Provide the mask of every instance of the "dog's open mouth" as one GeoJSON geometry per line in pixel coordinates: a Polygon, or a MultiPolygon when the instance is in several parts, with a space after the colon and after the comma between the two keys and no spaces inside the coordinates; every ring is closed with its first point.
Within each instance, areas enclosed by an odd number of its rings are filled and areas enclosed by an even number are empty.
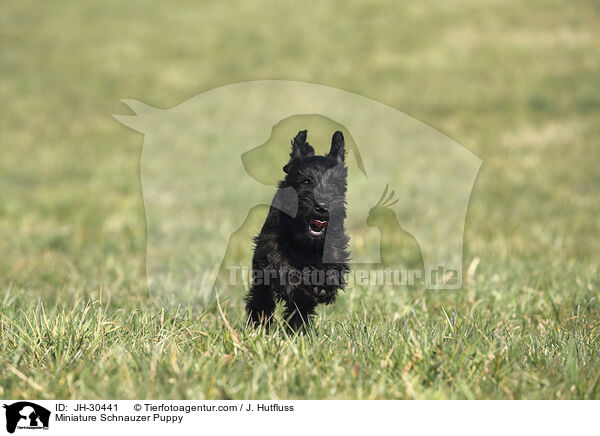
{"type": "Polygon", "coordinates": [[[326,229],[328,225],[328,221],[324,220],[312,219],[309,223],[309,231],[311,235],[316,236],[320,236],[324,234],[326,229]]]}

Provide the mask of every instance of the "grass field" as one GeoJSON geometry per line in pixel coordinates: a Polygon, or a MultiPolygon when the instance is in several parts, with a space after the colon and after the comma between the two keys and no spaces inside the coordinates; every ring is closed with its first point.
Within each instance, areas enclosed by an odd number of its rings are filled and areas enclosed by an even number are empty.
{"type": "Polygon", "coordinates": [[[600,397],[600,170],[600,44],[600,6],[591,0],[573,2],[496,0],[484,3],[470,0],[398,4],[394,2],[308,2],[287,5],[264,2],[200,5],[190,2],[148,4],[112,1],[14,2],[3,4],[0,24],[0,332],[0,398],[70,398],[451,399],[567,399],[600,397]],[[464,269],[480,261],[461,291],[352,287],[334,305],[320,310],[313,329],[305,335],[290,336],[281,328],[270,334],[245,328],[242,298],[222,301],[223,315],[214,306],[200,319],[175,319],[152,304],[146,288],[145,265],[146,231],[139,167],[143,136],[117,123],[110,115],[129,111],[118,100],[132,97],[161,108],[169,108],[201,92],[230,83],[258,79],[285,79],[320,83],[373,98],[421,120],[473,151],[484,160],[471,199],[465,230],[464,269]]]}

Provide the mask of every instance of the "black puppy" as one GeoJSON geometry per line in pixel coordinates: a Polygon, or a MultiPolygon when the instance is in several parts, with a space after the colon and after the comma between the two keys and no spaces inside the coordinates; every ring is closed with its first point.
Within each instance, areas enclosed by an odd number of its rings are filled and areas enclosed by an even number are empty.
{"type": "Polygon", "coordinates": [[[345,208],[345,196],[347,184],[347,169],[344,163],[345,147],[343,134],[338,131],[333,134],[330,152],[323,156],[315,156],[313,147],[306,141],[307,130],[299,132],[292,142],[292,149],[289,162],[282,168],[286,175],[280,183],[266,220],[259,235],[255,239],[255,249],[253,259],[252,287],[247,298],[247,311],[254,324],[269,320],[275,308],[276,301],[284,301],[286,308],[286,320],[294,329],[307,324],[317,304],[322,303],[330,304],[334,301],[338,290],[344,288],[349,257],[348,244],[349,239],[344,230],[345,208]]]}

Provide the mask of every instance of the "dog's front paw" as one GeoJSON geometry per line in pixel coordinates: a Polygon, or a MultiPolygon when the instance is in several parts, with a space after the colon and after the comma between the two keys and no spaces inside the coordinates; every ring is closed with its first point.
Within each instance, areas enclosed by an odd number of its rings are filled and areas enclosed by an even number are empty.
{"type": "Polygon", "coordinates": [[[312,291],[312,297],[315,302],[320,303],[325,303],[327,304],[332,302],[335,298],[335,292],[331,292],[331,290],[320,288],[315,286],[312,291]]]}
{"type": "Polygon", "coordinates": [[[326,294],[326,290],[324,289],[319,289],[318,287],[314,287],[313,290],[314,295],[318,296],[319,297],[324,297],[326,294]]]}

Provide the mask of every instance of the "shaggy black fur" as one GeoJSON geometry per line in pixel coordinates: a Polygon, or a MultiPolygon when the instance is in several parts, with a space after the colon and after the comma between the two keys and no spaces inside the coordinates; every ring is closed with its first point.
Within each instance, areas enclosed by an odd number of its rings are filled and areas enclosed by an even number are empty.
{"type": "Polygon", "coordinates": [[[330,152],[323,156],[315,156],[313,147],[306,141],[307,130],[299,132],[292,142],[292,149],[289,162],[282,168],[287,175],[280,183],[266,220],[259,235],[255,239],[255,250],[253,260],[252,287],[247,297],[247,311],[254,324],[269,320],[277,301],[283,301],[286,307],[286,320],[294,329],[307,324],[317,304],[322,303],[331,304],[334,300],[339,289],[344,289],[349,257],[348,246],[349,239],[344,230],[345,208],[345,196],[347,184],[347,169],[344,163],[345,147],[343,134],[338,131],[333,134],[330,152]]]}

